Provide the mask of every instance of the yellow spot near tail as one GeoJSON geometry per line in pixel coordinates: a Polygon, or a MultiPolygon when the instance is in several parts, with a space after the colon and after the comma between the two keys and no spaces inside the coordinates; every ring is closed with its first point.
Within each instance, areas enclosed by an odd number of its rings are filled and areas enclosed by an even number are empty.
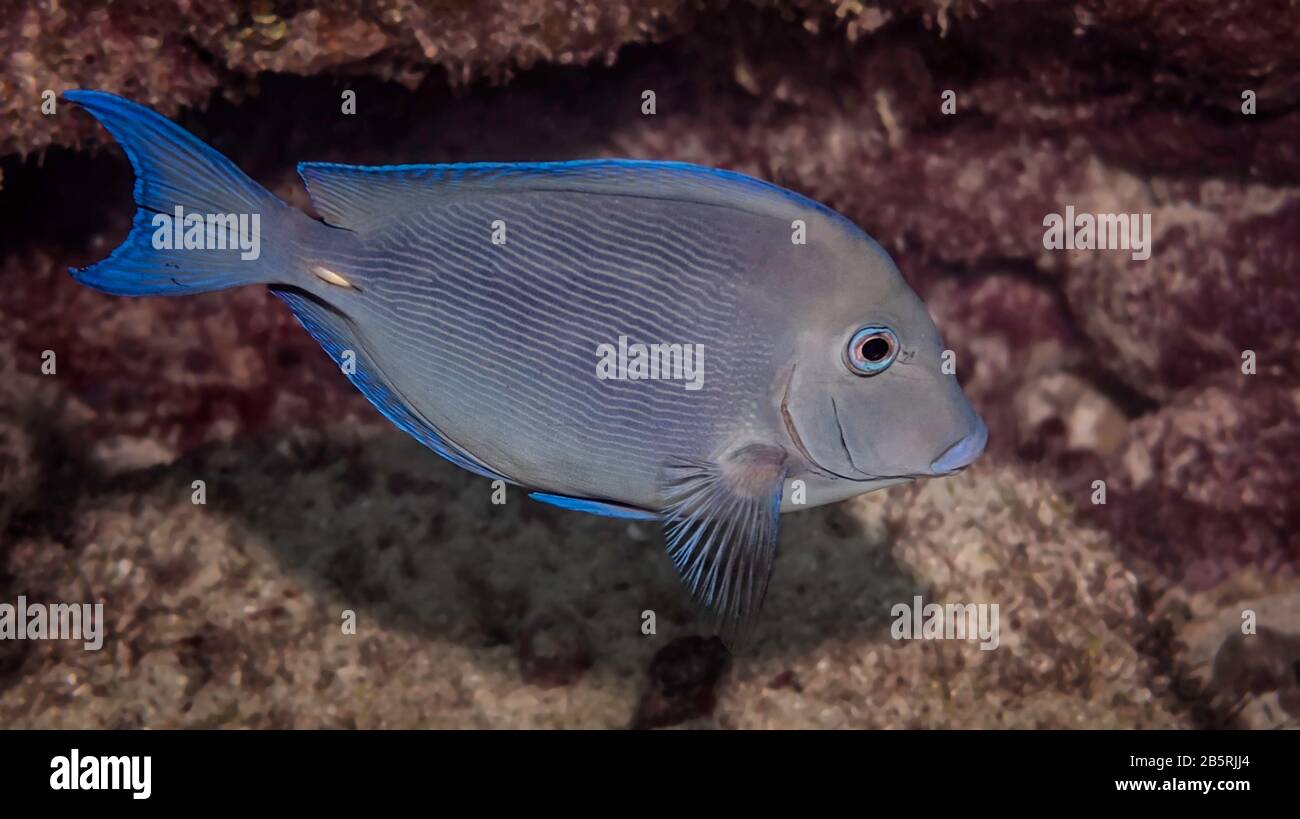
{"type": "Polygon", "coordinates": [[[341,287],[352,289],[353,285],[347,279],[335,272],[329,269],[319,265],[311,266],[311,271],[316,277],[329,284],[341,287]]]}

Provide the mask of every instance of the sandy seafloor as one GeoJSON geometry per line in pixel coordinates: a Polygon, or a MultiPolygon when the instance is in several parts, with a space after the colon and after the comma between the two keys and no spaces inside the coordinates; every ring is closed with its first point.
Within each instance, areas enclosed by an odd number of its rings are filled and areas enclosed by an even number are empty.
{"type": "Polygon", "coordinates": [[[518,4],[386,2],[364,11],[347,2],[233,5],[223,10],[19,2],[4,26],[0,79],[3,244],[0,267],[0,601],[103,601],[109,630],[101,652],[69,642],[0,641],[0,727],[1295,727],[1300,716],[1300,332],[1300,62],[1294,53],[1295,10],[1222,2],[1213,17],[1176,3],[628,3],[538,1],[518,4]],[[123,237],[130,214],[130,168],[83,113],[39,114],[41,88],[112,89],[174,115],[294,205],[308,205],[291,167],[299,159],[369,162],[567,159],[586,155],[673,158],[735,168],[790,186],[839,208],[879,239],[924,298],[958,359],[961,382],[991,428],[989,452],[969,471],[785,517],[777,570],[753,644],[733,657],[701,628],[651,526],[560,511],[512,494],[494,507],[489,484],[442,461],[381,420],[269,294],[256,288],[175,300],[118,300],[79,288],[65,270],[104,257],[123,237]],[[1154,255],[1142,264],[1124,254],[1044,251],[1042,216],[1065,207],[1154,214],[1154,255]],[[891,640],[889,608],[920,594],[927,601],[999,603],[1002,644],[891,640]],[[355,88],[361,113],[341,119],[338,98],[355,88]],[[958,115],[938,112],[943,89],[957,89],[958,115]],[[1241,114],[1241,88],[1256,90],[1260,113],[1241,114]],[[658,90],[658,114],[639,113],[645,88],[658,90]],[[1242,611],[1256,612],[1259,633],[1241,635],[1242,611]],[[1096,479],[1107,481],[1107,504],[1091,503],[1096,479]],[[642,611],[656,612],[657,633],[642,634],[642,611]],[[1256,352],[1257,372],[1241,373],[1245,349],[1256,352]],[[205,481],[206,504],[192,503],[193,481],[205,481]],[[342,633],[343,611],[356,613],[356,634],[342,633]],[[58,358],[54,374],[40,371],[45,350],[58,358]]]}

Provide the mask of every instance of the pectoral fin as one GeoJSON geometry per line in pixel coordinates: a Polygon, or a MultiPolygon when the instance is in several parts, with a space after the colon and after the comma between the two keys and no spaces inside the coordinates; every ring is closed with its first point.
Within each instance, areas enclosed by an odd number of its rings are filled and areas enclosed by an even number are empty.
{"type": "Polygon", "coordinates": [[[729,639],[742,637],[763,603],[776,553],[783,486],[787,468],[784,449],[763,445],[748,445],[716,461],[670,463],[665,472],[664,492],[669,504],[664,511],[666,548],[694,600],[709,611],[719,631],[729,639]]]}

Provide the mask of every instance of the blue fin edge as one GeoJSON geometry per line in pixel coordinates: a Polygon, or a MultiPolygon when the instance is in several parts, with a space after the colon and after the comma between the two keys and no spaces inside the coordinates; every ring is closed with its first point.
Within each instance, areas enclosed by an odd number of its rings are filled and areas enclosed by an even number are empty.
{"type": "Polygon", "coordinates": [[[584,172],[593,171],[634,172],[638,171],[673,172],[697,179],[732,185],[758,196],[767,196],[811,209],[856,232],[862,231],[852,220],[830,207],[803,194],[742,172],[679,161],[618,158],[591,158],[560,161],[518,162],[415,163],[387,165],[361,165],[323,161],[301,161],[295,168],[310,192],[314,174],[349,176],[360,179],[367,176],[412,181],[422,181],[453,186],[466,182],[493,183],[505,178],[552,178],[579,177],[584,172]]]}
{"type": "Polygon", "coordinates": [[[654,512],[611,502],[546,493],[534,491],[529,493],[529,497],[537,501],[565,509],[614,518],[633,520],[660,520],[660,515],[654,512]]]}

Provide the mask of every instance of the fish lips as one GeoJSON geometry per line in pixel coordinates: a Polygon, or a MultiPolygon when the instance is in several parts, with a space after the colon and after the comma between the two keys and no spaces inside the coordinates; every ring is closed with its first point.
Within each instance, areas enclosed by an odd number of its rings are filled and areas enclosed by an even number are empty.
{"type": "Polygon", "coordinates": [[[949,447],[936,459],[932,463],[930,468],[932,473],[937,476],[952,474],[965,468],[975,461],[984,450],[988,439],[988,430],[983,420],[977,418],[975,429],[949,447]]]}

